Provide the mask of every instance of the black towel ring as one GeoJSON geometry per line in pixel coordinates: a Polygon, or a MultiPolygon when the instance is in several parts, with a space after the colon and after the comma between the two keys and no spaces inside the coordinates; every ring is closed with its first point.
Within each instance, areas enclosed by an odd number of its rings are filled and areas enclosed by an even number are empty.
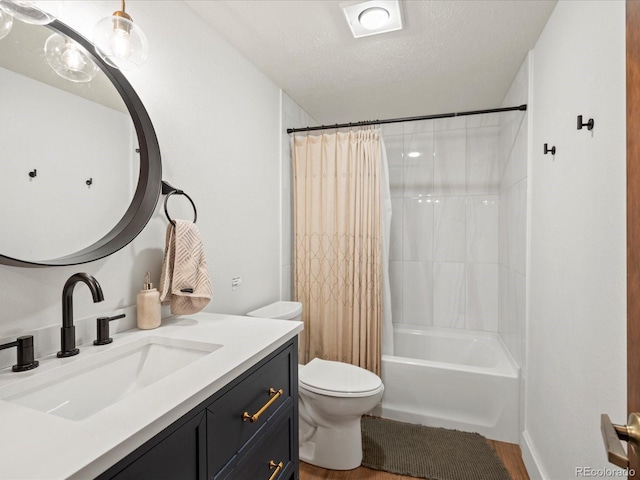
{"type": "Polygon", "coordinates": [[[197,220],[197,210],[195,205],[191,197],[181,190],[175,190],[166,194],[164,202],[164,208],[166,216],[170,223],[175,227],[176,223],[170,216],[167,207],[167,203],[170,196],[174,194],[177,194],[185,196],[188,199],[192,206],[194,211],[194,216],[193,223],[195,224],[197,220]]]}

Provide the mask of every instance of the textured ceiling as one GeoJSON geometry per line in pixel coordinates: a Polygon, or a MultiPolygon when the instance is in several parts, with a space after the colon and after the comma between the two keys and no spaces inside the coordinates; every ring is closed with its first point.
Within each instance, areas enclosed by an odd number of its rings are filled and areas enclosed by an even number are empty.
{"type": "Polygon", "coordinates": [[[185,0],[187,4],[319,122],[327,124],[353,121],[402,117],[498,107],[527,53],[534,45],[555,5],[555,0],[401,0],[405,27],[401,31],[355,39],[351,35],[338,0],[185,0]]]}

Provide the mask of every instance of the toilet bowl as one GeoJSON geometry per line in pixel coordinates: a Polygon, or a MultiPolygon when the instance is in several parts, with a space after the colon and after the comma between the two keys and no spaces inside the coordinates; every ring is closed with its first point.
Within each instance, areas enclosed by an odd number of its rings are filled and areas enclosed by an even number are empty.
{"type": "Polygon", "coordinates": [[[377,405],[381,399],[384,388],[382,382],[378,376],[362,368],[341,362],[329,361],[315,358],[306,365],[299,365],[300,459],[317,466],[335,470],[348,470],[359,467],[362,460],[361,417],[377,405]]]}
{"type": "MultiPolygon", "coordinates": [[[[299,460],[324,468],[336,470],[349,470],[359,467],[362,460],[361,417],[377,405],[381,399],[384,389],[381,379],[376,375],[362,368],[350,364],[314,358],[305,365],[299,365],[299,460]]],[[[263,308],[250,312],[248,316],[270,318],[300,320],[303,305],[298,302],[277,302],[263,308]]]]}

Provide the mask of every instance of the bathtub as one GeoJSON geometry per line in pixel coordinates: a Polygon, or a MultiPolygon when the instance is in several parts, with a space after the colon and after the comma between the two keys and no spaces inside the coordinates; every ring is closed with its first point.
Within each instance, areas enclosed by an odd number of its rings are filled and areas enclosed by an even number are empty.
{"type": "Polygon", "coordinates": [[[382,355],[382,378],[385,388],[381,403],[373,410],[372,414],[393,420],[479,433],[490,439],[513,443],[519,442],[519,369],[498,334],[429,327],[416,327],[394,326],[394,356],[382,355]]]}

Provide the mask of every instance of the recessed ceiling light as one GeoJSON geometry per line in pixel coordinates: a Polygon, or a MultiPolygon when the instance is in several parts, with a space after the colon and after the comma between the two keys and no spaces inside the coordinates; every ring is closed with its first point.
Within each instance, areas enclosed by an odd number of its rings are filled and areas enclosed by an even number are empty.
{"type": "Polygon", "coordinates": [[[389,21],[390,15],[386,9],[378,7],[371,7],[373,8],[368,8],[360,13],[358,19],[360,23],[365,29],[370,30],[376,30],[380,28],[384,25],[389,21]]]}
{"type": "Polygon", "coordinates": [[[341,3],[340,5],[343,9],[346,18],[353,35],[356,38],[399,30],[403,27],[400,5],[398,0],[372,0],[363,2],[358,0],[341,3]]]}
{"type": "Polygon", "coordinates": [[[415,151],[413,151],[408,153],[408,157],[415,158],[420,156],[421,154],[422,153],[415,151]]]}

